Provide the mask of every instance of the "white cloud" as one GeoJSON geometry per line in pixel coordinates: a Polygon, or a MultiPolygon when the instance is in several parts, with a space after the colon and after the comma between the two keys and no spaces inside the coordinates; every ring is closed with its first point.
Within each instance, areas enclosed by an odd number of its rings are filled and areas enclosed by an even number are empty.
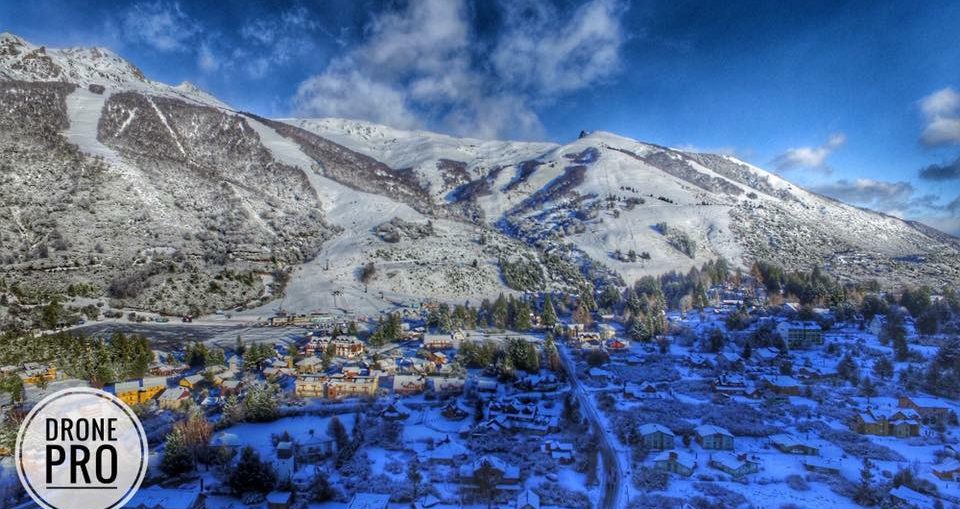
{"type": "Polygon", "coordinates": [[[208,73],[217,71],[222,66],[219,58],[215,56],[208,43],[202,43],[199,49],[197,57],[197,66],[203,71],[208,73]]]}
{"type": "Polygon", "coordinates": [[[802,147],[790,148],[775,158],[773,163],[778,171],[786,171],[801,168],[823,171],[829,173],[830,169],[826,166],[826,161],[829,155],[842,146],[846,141],[846,136],[842,133],[835,133],[822,145],[815,147],[802,147]]]}
{"type": "Polygon", "coordinates": [[[914,205],[912,201],[915,189],[911,183],[904,181],[890,182],[864,178],[853,180],[842,179],[835,182],[811,187],[814,191],[830,196],[845,202],[896,215],[902,215],[906,210],[914,205]]]}
{"type": "Polygon", "coordinates": [[[142,2],[134,4],[123,13],[121,27],[125,40],[147,45],[164,52],[183,51],[190,49],[190,42],[196,37],[200,30],[199,24],[184,13],[177,2],[166,2],[162,0],[158,0],[151,2],[142,2]]]}
{"type": "Polygon", "coordinates": [[[960,93],[950,87],[946,87],[931,94],[921,99],[919,104],[925,120],[925,126],[920,139],[923,144],[929,147],[951,144],[960,144],[960,93]]]}
{"type": "Polygon", "coordinates": [[[537,138],[543,135],[543,127],[534,107],[589,85],[616,71],[624,38],[618,17],[622,10],[610,0],[592,0],[567,15],[531,1],[522,6],[504,3],[502,28],[490,40],[482,39],[472,29],[469,9],[463,0],[425,0],[409,3],[405,8],[376,16],[366,27],[364,41],[330,63],[324,72],[301,83],[294,100],[300,115],[343,116],[399,126],[427,127],[457,134],[487,138],[511,137],[537,138]],[[368,94],[375,89],[387,95],[383,98],[372,98],[368,94]],[[364,107],[372,101],[381,101],[380,108],[364,107]]]}

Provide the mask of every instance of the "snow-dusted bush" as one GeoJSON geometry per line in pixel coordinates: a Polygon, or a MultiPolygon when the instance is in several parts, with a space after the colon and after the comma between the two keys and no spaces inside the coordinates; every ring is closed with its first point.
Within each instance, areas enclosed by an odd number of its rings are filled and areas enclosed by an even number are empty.
{"type": "Polygon", "coordinates": [[[659,491],[666,490],[669,485],[669,474],[649,467],[641,467],[634,472],[633,477],[633,484],[638,489],[646,491],[659,491]]]}
{"type": "Polygon", "coordinates": [[[807,491],[810,489],[809,485],[803,477],[797,474],[791,474],[785,478],[787,486],[796,491],[807,491]]]}

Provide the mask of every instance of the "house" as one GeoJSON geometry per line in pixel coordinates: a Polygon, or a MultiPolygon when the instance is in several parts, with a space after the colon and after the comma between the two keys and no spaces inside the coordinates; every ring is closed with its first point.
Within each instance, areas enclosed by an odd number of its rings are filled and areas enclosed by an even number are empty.
{"type": "Polygon", "coordinates": [[[780,451],[788,454],[811,455],[819,455],[819,448],[806,441],[801,440],[789,434],[778,434],[769,437],[770,443],[780,451]]]}
{"type": "Polygon", "coordinates": [[[445,395],[453,395],[462,393],[466,384],[466,379],[458,376],[431,376],[427,378],[427,386],[434,394],[445,395]]]}
{"type": "Polygon", "coordinates": [[[113,394],[129,405],[145,404],[167,388],[166,379],[162,377],[149,377],[142,379],[116,383],[105,387],[105,390],[113,394]]]}
{"type": "Polygon", "coordinates": [[[945,481],[960,480],[960,462],[956,459],[951,459],[939,465],[932,466],[932,473],[938,478],[945,481]]]}
{"type": "Polygon", "coordinates": [[[460,466],[459,471],[459,480],[464,489],[470,490],[475,489],[480,483],[477,482],[476,473],[482,470],[492,470],[496,472],[496,476],[501,481],[498,485],[498,489],[509,489],[519,483],[520,479],[520,474],[519,467],[512,465],[497,457],[492,455],[485,455],[471,462],[460,466]]]}
{"type": "Polygon", "coordinates": [[[393,378],[393,390],[395,394],[405,396],[422,393],[426,386],[426,380],[424,376],[420,375],[395,375],[393,378]]]}
{"type": "Polygon", "coordinates": [[[313,356],[308,356],[295,363],[295,366],[298,373],[316,373],[322,369],[323,365],[323,361],[321,358],[313,356]]]}
{"type": "Polygon", "coordinates": [[[778,333],[790,349],[805,349],[824,344],[823,329],[817,322],[809,321],[785,321],[778,324],[776,329],[778,333]]]}
{"type": "Polygon", "coordinates": [[[710,466],[727,474],[738,478],[759,471],[759,464],[747,458],[745,454],[735,455],[737,454],[723,452],[711,455],[709,462],[710,466]]]}
{"type": "Polygon", "coordinates": [[[695,440],[705,449],[733,450],[734,446],[734,437],[729,431],[724,428],[712,425],[700,425],[695,428],[695,440]]]}
{"type": "Polygon", "coordinates": [[[922,508],[930,508],[937,507],[939,501],[941,506],[943,505],[942,501],[935,497],[915,491],[904,485],[902,485],[889,491],[888,496],[891,502],[909,507],[922,508]]]}
{"type": "Polygon", "coordinates": [[[526,391],[549,392],[556,391],[560,386],[560,381],[554,374],[546,374],[544,375],[530,375],[523,378],[514,384],[516,388],[526,391]]]}
{"type": "Polygon", "coordinates": [[[32,362],[30,363],[25,363],[22,370],[18,374],[24,384],[31,384],[36,385],[55,380],[57,375],[57,368],[54,366],[32,362]]]}
{"type": "Polygon", "coordinates": [[[894,436],[900,438],[920,436],[920,416],[914,409],[901,408],[888,411],[877,409],[869,409],[862,412],[858,412],[851,424],[852,431],[861,434],[884,436],[894,436]]]}
{"type": "Polygon", "coordinates": [[[199,490],[163,488],[156,486],[141,488],[122,508],[127,509],[204,509],[205,505],[203,496],[199,490]]]}
{"type": "Polygon", "coordinates": [[[338,357],[347,358],[355,358],[360,356],[364,353],[365,346],[363,342],[353,336],[339,336],[330,340],[330,344],[334,350],[334,354],[338,357]]]}
{"type": "Polygon", "coordinates": [[[438,464],[451,465],[463,463],[470,454],[469,450],[458,442],[454,442],[447,437],[436,445],[433,450],[426,452],[426,461],[438,464]]]}
{"type": "Polygon", "coordinates": [[[491,378],[479,377],[474,380],[474,384],[477,391],[484,392],[496,392],[498,388],[499,384],[496,380],[491,378]]]}
{"type": "Polygon", "coordinates": [[[293,493],[289,491],[274,491],[266,494],[266,509],[288,509],[291,507],[293,500],[293,493]]]}
{"type": "Polygon", "coordinates": [[[940,399],[931,397],[901,396],[898,402],[899,408],[907,408],[915,410],[920,416],[924,424],[932,425],[936,425],[940,424],[945,425],[956,421],[957,417],[951,405],[940,399]]]}
{"type": "Polygon", "coordinates": [[[782,356],[782,353],[779,349],[771,347],[764,347],[753,351],[753,356],[754,361],[760,364],[772,365],[778,363],[782,356]]]}
{"type": "Polygon", "coordinates": [[[179,384],[181,386],[193,390],[197,388],[197,386],[204,382],[204,376],[199,374],[194,374],[180,379],[179,384]]]}
{"type": "Polygon", "coordinates": [[[623,392],[625,397],[632,399],[657,399],[662,398],[662,394],[658,390],[655,385],[648,381],[645,381],[639,384],[631,383],[625,384],[623,392]]]}
{"type": "Polygon", "coordinates": [[[386,420],[393,421],[399,421],[407,419],[410,416],[411,412],[405,405],[398,401],[393,401],[384,408],[380,413],[380,417],[386,420]]]}
{"type": "Polygon", "coordinates": [[[461,331],[458,331],[446,334],[424,334],[423,341],[423,348],[430,350],[441,350],[458,349],[465,338],[465,334],[461,331]]]}
{"type": "Polygon", "coordinates": [[[441,412],[442,416],[450,420],[462,420],[468,416],[469,412],[455,399],[451,399],[441,412]]]}
{"type": "Polygon", "coordinates": [[[794,396],[799,396],[802,392],[802,384],[796,379],[791,376],[781,375],[763,377],[763,386],[767,389],[779,395],[794,396]]]}
{"type": "Polygon", "coordinates": [[[160,408],[170,410],[177,410],[181,408],[185,401],[190,401],[190,393],[189,389],[180,386],[176,386],[163,391],[158,398],[158,404],[160,408]]]}
{"type": "Polygon", "coordinates": [[[295,452],[296,461],[301,464],[312,463],[316,463],[323,458],[333,455],[337,452],[335,440],[324,435],[319,435],[311,431],[308,436],[299,438],[296,443],[295,452]]]}
{"type": "Polygon", "coordinates": [[[638,431],[642,439],[643,447],[648,450],[660,450],[673,449],[675,436],[669,428],[659,424],[646,424],[639,426],[638,431]]]}
{"type": "Polygon", "coordinates": [[[807,471],[825,474],[839,475],[841,471],[840,467],[841,465],[838,460],[830,460],[818,457],[809,457],[804,462],[804,467],[807,471]]]}
{"type": "Polygon", "coordinates": [[[541,509],[540,498],[535,492],[528,488],[521,492],[516,501],[515,505],[515,509],[541,509]]]}
{"type": "Polygon", "coordinates": [[[562,464],[569,464],[574,462],[574,447],[572,443],[558,441],[556,440],[547,440],[543,445],[541,450],[546,453],[550,454],[551,457],[562,464]]]}
{"type": "Polygon", "coordinates": [[[716,377],[713,382],[713,391],[723,394],[741,394],[747,391],[748,385],[746,380],[742,375],[725,373],[716,377]]]}
{"type": "Polygon", "coordinates": [[[701,355],[696,353],[689,353],[685,358],[685,363],[688,367],[697,368],[707,368],[711,367],[711,363],[708,359],[701,355]]]}
{"type": "Polygon", "coordinates": [[[382,494],[362,493],[356,493],[348,504],[347,509],[388,509],[390,499],[389,495],[382,494]]]}
{"type": "Polygon", "coordinates": [[[688,477],[693,473],[697,466],[697,464],[693,456],[683,451],[665,451],[654,458],[654,468],[661,471],[673,473],[688,477]]]}
{"type": "Polygon", "coordinates": [[[608,383],[614,378],[614,374],[612,372],[596,367],[592,367],[588,372],[589,377],[593,380],[597,382],[604,383],[608,383]]]}

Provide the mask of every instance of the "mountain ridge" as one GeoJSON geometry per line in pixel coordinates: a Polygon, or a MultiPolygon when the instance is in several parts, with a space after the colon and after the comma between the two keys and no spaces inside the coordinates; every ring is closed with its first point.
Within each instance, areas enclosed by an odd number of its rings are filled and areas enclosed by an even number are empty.
{"type": "Polygon", "coordinates": [[[351,307],[370,311],[429,298],[458,302],[511,290],[564,289],[577,292],[585,285],[624,285],[641,276],[695,267],[720,256],[745,269],[757,259],[797,269],[821,265],[840,279],[877,279],[888,284],[954,284],[960,280],[960,242],[928,226],[852,206],[803,189],[776,175],[731,156],[678,150],[598,130],[565,144],[459,138],[426,131],[408,131],[347,119],[270,119],[233,109],[189,84],[174,87],[148,80],[136,67],[107,50],[48,50],[4,33],[0,41],[0,123],[9,129],[0,138],[0,177],[17,193],[0,196],[10,214],[0,222],[0,270],[10,280],[53,287],[87,284],[123,305],[178,314],[239,306],[259,316],[279,307],[302,311],[351,307]],[[62,194],[46,193],[70,174],[73,187],[62,194]],[[517,283],[517,268],[527,275],[517,283]],[[372,263],[375,273],[360,270],[372,263]],[[65,266],[96,269],[63,270],[65,266]]]}

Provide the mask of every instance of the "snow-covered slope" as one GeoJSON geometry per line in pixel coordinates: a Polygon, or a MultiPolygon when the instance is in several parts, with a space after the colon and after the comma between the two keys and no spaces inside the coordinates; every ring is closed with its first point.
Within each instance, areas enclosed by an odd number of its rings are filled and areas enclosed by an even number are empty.
{"type": "Polygon", "coordinates": [[[86,282],[130,305],[177,312],[243,304],[251,315],[264,316],[279,306],[294,311],[341,308],[372,312],[403,302],[432,298],[450,301],[474,300],[511,289],[582,288],[585,283],[624,285],[643,275],[688,270],[720,255],[745,268],[754,260],[766,260],[800,270],[819,264],[843,278],[874,278],[894,284],[960,282],[960,251],[956,239],[926,227],[851,206],[806,191],[773,174],[728,156],[685,152],[597,131],[566,144],[476,140],[341,119],[269,119],[235,111],[192,85],[171,86],[149,80],[134,66],[106,49],[46,49],[2,33],[0,49],[0,198],[6,214],[0,215],[0,266],[10,278],[56,287],[86,282]],[[262,283],[288,277],[281,303],[265,302],[274,296],[262,283]]]}

